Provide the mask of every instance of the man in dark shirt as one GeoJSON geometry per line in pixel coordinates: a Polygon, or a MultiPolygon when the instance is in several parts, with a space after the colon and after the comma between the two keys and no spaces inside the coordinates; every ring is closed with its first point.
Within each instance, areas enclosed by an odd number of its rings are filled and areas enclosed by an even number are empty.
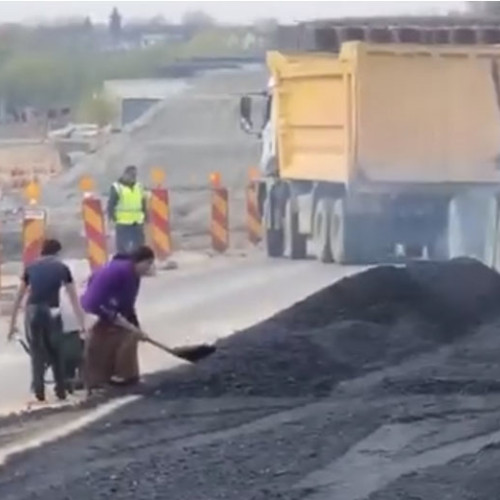
{"type": "Polygon", "coordinates": [[[20,286],[14,303],[9,332],[9,339],[12,339],[16,331],[17,316],[23,300],[28,291],[28,298],[26,308],[26,331],[30,349],[33,384],[33,388],[36,398],[40,401],[45,401],[44,371],[47,362],[51,365],[55,382],[56,396],[61,400],[66,399],[63,346],[63,333],[59,299],[61,287],[65,288],[82,330],[84,330],[84,314],[80,306],[76,289],[70,269],[58,258],[62,248],[60,241],[48,239],[44,242],[40,258],[24,270],[20,286]]]}

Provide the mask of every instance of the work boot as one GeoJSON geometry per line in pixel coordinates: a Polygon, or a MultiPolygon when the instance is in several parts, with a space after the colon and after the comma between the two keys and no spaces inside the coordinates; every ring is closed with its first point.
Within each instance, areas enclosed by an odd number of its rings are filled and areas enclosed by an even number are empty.
{"type": "Polygon", "coordinates": [[[74,393],[74,384],[73,380],[68,380],[66,384],[66,392],[71,395],[75,394],[74,393]]]}
{"type": "Polygon", "coordinates": [[[63,388],[56,388],[55,393],[56,396],[59,401],[64,401],[67,399],[67,395],[66,390],[63,386],[63,388]]]}

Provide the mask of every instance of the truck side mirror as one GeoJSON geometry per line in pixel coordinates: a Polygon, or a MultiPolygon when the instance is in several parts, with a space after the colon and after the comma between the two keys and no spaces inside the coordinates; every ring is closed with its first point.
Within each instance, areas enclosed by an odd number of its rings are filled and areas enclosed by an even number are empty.
{"type": "Polygon", "coordinates": [[[252,111],[252,99],[248,96],[242,96],[240,100],[240,116],[242,124],[248,130],[246,131],[251,131],[253,128],[252,117],[251,119],[252,111]]]}

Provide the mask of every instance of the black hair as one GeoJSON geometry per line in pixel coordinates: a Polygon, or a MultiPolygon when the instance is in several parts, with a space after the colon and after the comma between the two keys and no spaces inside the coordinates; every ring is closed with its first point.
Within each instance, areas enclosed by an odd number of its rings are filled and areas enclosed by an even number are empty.
{"type": "Polygon", "coordinates": [[[62,250],[62,246],[60,242],[56,239],[47,239],[43,241],[41,252],[41,256],[52,256],[56,255],[62,250]]]}
{"type": "Polygon", "coordinates": [[[153,250],[147,245],[144,245],[139,247],[133,251],[129,253],[118,253],[114,255],[113,260],[130,260],[135,263],[138,263],[146,261],[155,259],[155,255],[153,250]]]}
{"type": "Polygon", "coordinates": [[[130,172],[133,171],[135,173],[137,173],[138,168],[134,165],[129,165],[124,169],[124,173],[130,172]]]}

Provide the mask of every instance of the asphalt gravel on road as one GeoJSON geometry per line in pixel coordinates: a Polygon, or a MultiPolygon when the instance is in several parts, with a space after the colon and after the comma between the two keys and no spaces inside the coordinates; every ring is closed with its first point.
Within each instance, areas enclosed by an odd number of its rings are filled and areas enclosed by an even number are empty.
{"type": "Polygon", "coordinates": [[[402,267],[381,266],[342,280],[264,322],[218,343],[217,353],[195,366],[186,365],[158,376],[155,386],[140,400],[70,437],[23,456],[14,457],[0,472],[0,496],[3,500],[46,499],[229,499],[268,500],[279,499],[338,500],[418,499],[446,498],[451,492],[456,500],[492,498],[492,485],[498,484],[495,467],[487,460],[499,460],[500,370],[495,362],[500,345],[500,275],[472,259],[460,259],[445,263],[417,263],[402,267]],[[471,479],[479,471],[482,481],[471,479]]]}
{"type": "Polygon", "coordinates": [[[287,310],[258,325],[219,342],[216,355],[195,367],[185,367],[169,375],[163,386],[164,397],[243,395],[281,397],[327,395],[339,380],[356,377],[366,372],[399,362],[407,356],[414,355],[452,341],[468,332],[471,328],[496,315],[500,301],[500,276],[475,260],[463,259],[441,264],[426,262],[413,264],[402,268],[388,266],[375,268],[341,281],[311,296],[287,310]]]}

